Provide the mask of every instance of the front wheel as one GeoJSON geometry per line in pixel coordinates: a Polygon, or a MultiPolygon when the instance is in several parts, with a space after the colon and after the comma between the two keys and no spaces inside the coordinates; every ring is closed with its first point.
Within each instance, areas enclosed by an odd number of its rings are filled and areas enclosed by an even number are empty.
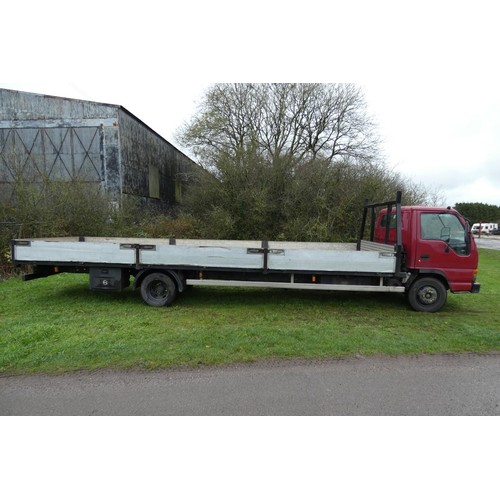
{"type": "Polygon", "coordinates": [[[438,279],[429,277],[425,277],[416,280],[410,287],[408,294],[408,300],[411,307],[415,310],[421,312],[437,312],[445,305],[447,298],[447,291],[443,283],[438,279]]]}
{"type": "Polygon", "coordinates": [[[149,305],[157,307],[168,306],[174,301],[177,295],[177,288],[172,278],[166,274],[160,273],[153,273],[146,276],[142,282],[140,289],[143,300],[149,305]]]}

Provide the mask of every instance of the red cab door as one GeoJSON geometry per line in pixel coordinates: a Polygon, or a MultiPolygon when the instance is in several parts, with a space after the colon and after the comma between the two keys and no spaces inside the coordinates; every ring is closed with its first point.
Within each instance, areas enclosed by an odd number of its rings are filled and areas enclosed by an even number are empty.
{"type": "Polygon", "coordinates": [[[477,257],[473,263],[476,252],[471,252],[474,241],[467,233],[467,228],[456,214],[451,212],[425,211],[416,214],[416,237],[413,267],[423,271],[438,272],[446,277],[450,285],[451,290],[455,292],[462,291],[470,291],[472,284],[473,271],[477,266],[477,257]]]}

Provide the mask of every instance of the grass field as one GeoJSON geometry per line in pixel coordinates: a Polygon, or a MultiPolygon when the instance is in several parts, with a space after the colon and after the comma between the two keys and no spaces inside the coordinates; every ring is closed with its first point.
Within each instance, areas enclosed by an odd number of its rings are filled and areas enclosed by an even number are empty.
{"type": "Polygon", "coordinates": [[[323,358],[355,355],[428,353],[500,350],[500,251],[481,249],[479,280],[483,286],[480,294],[449,295],[447,304],[441,312],[434,314],[417,313],[409,309],[403,296],[394,294],[333,293],[243,289],[193,289],[181,294],[171,308],[154,308],[144,305],[138,292],[106,293],[88,291],[88,275],[60,275],[28,282],[12,279],[0,283],[0,374],[44,372],[53,373],[83,369],[116,368],[154,369],[169,367],[223,364],[273,358],[323,358]]]}

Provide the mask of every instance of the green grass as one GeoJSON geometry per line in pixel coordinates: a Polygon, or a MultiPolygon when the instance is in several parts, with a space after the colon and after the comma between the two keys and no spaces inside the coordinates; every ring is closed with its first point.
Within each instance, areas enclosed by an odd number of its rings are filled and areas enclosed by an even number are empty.
{"type": "Polygon", "coordinates": [[[434,314],[417,313],[409,309],[403,296],[395,294],[325,293],[274,290],[195,288],[183,293],[171,308],[154,308],[144,305],[138,292],[106,293],[88,291],[88,275],[59,275],[29,282],[13,279],[0,283],[0,374],[45,372],[52,373],[84,369],[115,368],[153,369],[170,367],[223,364],[273,358],[323,358],[356,355],[499,351],[500,344],[500,251],[480,250],[480,280],[482,288],[481,294],[449,295],[447,304],[441,312],[434,314]]]}

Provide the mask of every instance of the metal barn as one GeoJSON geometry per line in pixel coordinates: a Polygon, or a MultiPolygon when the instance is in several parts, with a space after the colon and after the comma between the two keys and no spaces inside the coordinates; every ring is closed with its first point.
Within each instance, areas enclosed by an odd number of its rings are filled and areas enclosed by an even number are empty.
{"type": "Polygon", "coordinates": [[[0,199],[11,196],[13,183],[20,178],[29,182],[39,182],[43,178],[60,181],[81,180],[100,184],[118,205],[127,197],[140,201],[143,205],[154,206],[167,210],[173,208],[181,199],[183,190],[198,167],[194,162],[122,106],[4,89],[0,89],[0,199]]]}

